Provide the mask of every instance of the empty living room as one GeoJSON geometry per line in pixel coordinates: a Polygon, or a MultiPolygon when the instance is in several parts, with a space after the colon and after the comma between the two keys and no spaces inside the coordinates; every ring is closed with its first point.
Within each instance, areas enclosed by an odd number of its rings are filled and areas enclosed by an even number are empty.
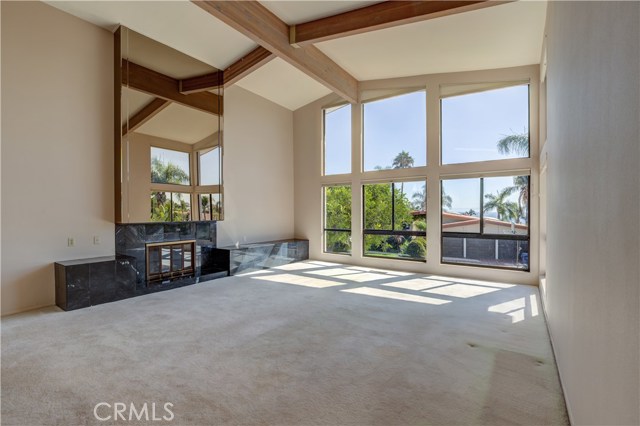
{"type": "Polygon", "coordinates": [[[1,33],[0,424],[20,426],[79,425],[588,425],[640,425],[640,1],[486,0],[363,1],[289,0],[0,1],[1,33]]]}

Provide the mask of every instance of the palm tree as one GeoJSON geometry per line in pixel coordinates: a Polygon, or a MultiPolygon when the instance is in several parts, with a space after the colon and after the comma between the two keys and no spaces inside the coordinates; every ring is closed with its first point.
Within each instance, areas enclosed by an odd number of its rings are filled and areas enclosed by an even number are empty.
{"type": "Polygon", "coordinates": [[[518,207],[522,217],[527,220],[528,216],[528,212],[529,190],[529,176],[516,176],[513,178],[514,184],[513,190],[518,192],[518,207]]]}
{"type": "Polygon", "coordinates": [[[527,157],[529,156],[529,137],[528,132],[523,132],[523,133],[508,135],[505,136],[497,142],[497,148],[499,153],[505,155],[515,154],[520,156],[527,157]]]}
{"type": "Polygon", "coordinates": [[[403,150],[397,155],[393,161],[392,165],[394,169],[398,169],[407,168],[413,167],[414,163],[414,160],[409,153],[403,150]]]}
{"type": "Polygon", "coordinates": [[[425,196],[426,192],[425,185],[423,185],[421,191],[419,191],[415,192],[412,196],[414,208],[417,210],[426,210],[426,200],[425,196]]]}
{"type": "Polygon", "coordinates": [[[452,208],[452,197],[446,193],[446,192],[443,187],[441,196],[442,200],[442,207],[446,208],[449,212],[452,208]]]}
{"type": "MultiPolygon", "coordinates": [[[[394,158],[392,165],[394,169],[400,169],[413,167],[414,163],[414,160],[409,153],[403,150],[394,158]]],[[[401,183],[401,193],[404,194],[403,187],[404,183],[401,183]]]]}
{"type": "Polygon", "coordinates": [[[484,212],[495,210],[497,213],[497,219],[503,221],[510,221],[512,220],[517,221],[520,216],[520,210],[517,204],[506,199],[515,191],[516,187],[507,187],[496,192],[496,194],[485,194],[484,212]]]}

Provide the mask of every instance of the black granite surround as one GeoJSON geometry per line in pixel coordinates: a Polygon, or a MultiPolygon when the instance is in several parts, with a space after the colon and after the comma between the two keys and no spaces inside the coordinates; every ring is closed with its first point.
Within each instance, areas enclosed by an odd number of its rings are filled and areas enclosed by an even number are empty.
{"type": "Polygon", "coordinates": [[[175,288],[229,275],[227,269],[220,269],[213,256],[216,245],[216,222],[189,222],[187,223],[173,223],[117,224],[115,231],[116,255],[104,257],[57,262],[55,263],[56,293],[56,305],[65,310],[71,310],[175,288]],[[193,276],[179,278],[149,285],[146,279],[146,244],[150,243],[182,241],[180,240],[195,240],[195,270],[193,276]]]}

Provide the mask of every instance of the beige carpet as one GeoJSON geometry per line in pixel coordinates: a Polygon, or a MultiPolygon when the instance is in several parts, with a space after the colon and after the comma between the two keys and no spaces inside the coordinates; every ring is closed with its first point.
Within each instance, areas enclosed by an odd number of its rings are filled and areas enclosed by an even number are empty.
{"type": "MultiPolygon", "coordinates": [[[[212,425],[298,425],[521,424],[532,425],[567,424],[567,417],[536,288],[367,269],[310,261],[243,276],[233,277],[67,313],[52,308],[6,318],[2,322],[2,425],[146,424],[130,413],[130,404],[140,411],[147,402],[149,424],[212,425]],[[99,421],[94,416],[94,408],[99,402],[125,404],[132,421],[99,421]],[[168,401],[173,421],[152,421],[151,404],[156,403],[156,417],[169,416],[162,408],[168,401]]],[[[102,418],[115,415],[103,404],[96,411],[102,418]]]]}

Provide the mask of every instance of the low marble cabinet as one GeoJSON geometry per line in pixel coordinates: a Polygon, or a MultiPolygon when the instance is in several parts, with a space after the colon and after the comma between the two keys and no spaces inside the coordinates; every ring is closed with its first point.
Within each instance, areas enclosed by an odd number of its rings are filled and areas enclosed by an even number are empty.
{"type": "Polygon", "coordinates": [[[229,275],[233,275],[243,272],[249,272],[309,259],[309,241],[302,239],[290,239],[284,240],[271,241],[216,248],[212,249],[211,254],[215,260],[214,261],[218,269],[227,269],[229,275]]]}

